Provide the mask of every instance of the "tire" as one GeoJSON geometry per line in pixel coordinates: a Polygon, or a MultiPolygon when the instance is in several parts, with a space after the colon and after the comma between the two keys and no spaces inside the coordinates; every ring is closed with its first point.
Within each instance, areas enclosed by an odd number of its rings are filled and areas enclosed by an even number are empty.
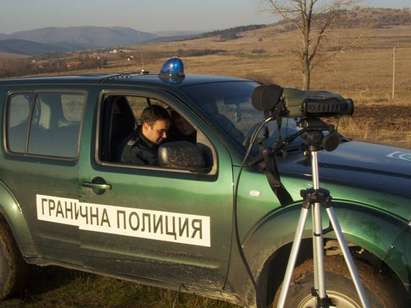
{"type": "Polygon", "coordinates": [[[24,261],[7,226],[0,220],[0,301],[19,291],[23,290],[28,272],[28,265],[24,261]]]}
{"type": "MultiPolygon", "coordinates": [[[[325,278],[326,292],[332,303],[338,308],[362,308],[362,306],[347,267],[343,258],[338,256],[324,258],[325,278]]],[[[383,278],[383,276],[370,266],[364,263],[356,262],[357,269],[359,273],[361,281],[371,308],[394,308],[405,307],[399,301],[389,280],[383,278]]],[[[295,268],[292,278],[287,296],[285,307],[290,308],[316,308],[316,299],[311,295],[311,291],[314,281],[313,264],[312,260],[308,260],[295,268]]],[[[272,308],[276,307],[280,295],[281,289],[279,288],[276,292],[272,308]]]]}

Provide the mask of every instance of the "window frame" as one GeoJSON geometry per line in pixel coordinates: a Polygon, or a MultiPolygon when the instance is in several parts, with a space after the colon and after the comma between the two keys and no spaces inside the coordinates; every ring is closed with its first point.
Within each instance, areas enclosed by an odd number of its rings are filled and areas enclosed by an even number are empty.
{"type": "Polygon", "coordinates": [[[94,135],[95,139],[94,144],[94,154],[93,156],[95,165],[106,169],[107,168],[113,168],[116,170],[122,170],[126,173],[139,171],[143,172],[152,171],[154,176],[157,172],[158,174],[179,175],[194,177],[197,179],[213,180],[217,178],[219,170],[219,164],[218,153],[215,146],[210,138],[208,138],[206,134],[185,115],[186,113],[193,112],[182,102],[176,97],[165,91],[155,91],[151,89],[140,89],[136,90],[132,89],[129,90],[125,89],[104,89],[99,92],[94,129],[94,135]],[[99,156],[100,154],[100,146],[102,123],[102,112],[104,100],[109,96],[130,96],[150,98],[161,102],[172,108],[179,113],[199,132],[206,138],[211,149],[213,161],[213,165],[209,173],[192,172],[191,170],[179,169],[164,168],[156,166],[136,165],[114,162],[102,161],[99,156]],[[183,110],[185,106],[186,110],[183,110]]]}
{"type": "Polygon", "coordinates": [[[28,151],[28,142],[30,135],[29,131],[31,126],[32,117],[34,106],[33,102],[35,95],[33,91],[20,91],[18,92],[11,92],[7,93],[6,102],[4,109],[3,128],[3,143],[5,152],[10,154],[17,155],[25,155],[28,151]],[[28,120],[26,133],[25,148],[25,153],[11,151],[9,144],[9,127],[8,127],[10,116],[10,110],[9,106],[13,97],[20,95],[30,95],[30,102],[28,120]]]}
{"type": "Polygon", "coordinates": [[[3,148],[6,154],[18,158],[34,158],[72,162],[78,161],[80,157],[81,138],[84,124],[89,92],[83,89],[32,89],[30,90],[11,90],[7,92],[6,103],[4,106],[3,119],[3,148]],[[84,96],[84,104],[78,134],[76,146],[76,155],[72,157],[68,157],[40,154],[36,154],[28,152],[28,148],[31,132],[31,126],[33,117],[33,113],[35,108],[37,97],[46,94],[56,94],[65,95],[63,94],[71,95],[75,94],[84,96]],[[8,135],[8,130],[10,105],[12,96],[23,95],[28,94],[32,96],[31,101],[28,129],[26,139],[25,152],[14,152],[9,148],[8,135]]]}

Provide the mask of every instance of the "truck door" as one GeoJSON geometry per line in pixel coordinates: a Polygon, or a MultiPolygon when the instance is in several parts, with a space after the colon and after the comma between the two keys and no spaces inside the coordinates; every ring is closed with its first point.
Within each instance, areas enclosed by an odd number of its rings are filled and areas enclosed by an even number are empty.
{"type": "Polygon", "coordinates": [[[72,263],[79,263],[79,239],[78,228],[70,224],[70,220],[75,216],[75,202],[79,196],[78,173],[78,159],[79,139],[87,93],[83,90],[69,89],[61,90],[37,89],[32,91],[15,91],[10,93],[7,104],[6,139],[6,149],[5,158],[8,162],[1,171],[3,180],[16,198],[27,221],[37,248],[40,254],[44,257],[72,263]]]}
{"type": "Polygon", "coordinates": [[[135,277],[174,284],[184,283],[193,286],[202,286],[207,285],[217,289],[223,286],[228,264],[231,241],[232,191],[233,193],[231,160],[228,153],[217,137],[200,118],[170,95],[147,92],[124,92],[112,90],[104,91],[96,113],[95,139],[90,153],[81,156],[80,180],[82,186],[81,203],[87,207],[89,218],[88,224],[81,228],[81,241],[90,265],[104,271],[127,277],[135,277]],[[197,130],[197,143],[205,142],[210,152],[212,168],[208,173],[194,173],[187,170],[177,170],[163,169],[156,166],[140,166],[119,162],[117,153],[118,140],[123,140],[130,132],[145,106],[156,104],[179,111],[197,130]]]}

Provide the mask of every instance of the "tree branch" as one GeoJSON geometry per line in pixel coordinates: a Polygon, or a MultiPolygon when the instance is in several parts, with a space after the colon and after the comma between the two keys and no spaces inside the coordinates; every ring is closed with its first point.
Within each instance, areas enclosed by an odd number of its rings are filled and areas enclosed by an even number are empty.
{"type": "Polygon", "coordinates": [[[320,49],[323,40],[332,24],[337,16],[336,12],[341,9],[353,5],[357,0],[266,0],[271,6],[274,14],[281,16],[285,20],[296,26],[301,37],[301,47],[299,50],[299,58],[301,62],[303,75],[304,87],[310,88],[310,74],[314,64],[314,60],[320,49]]]}

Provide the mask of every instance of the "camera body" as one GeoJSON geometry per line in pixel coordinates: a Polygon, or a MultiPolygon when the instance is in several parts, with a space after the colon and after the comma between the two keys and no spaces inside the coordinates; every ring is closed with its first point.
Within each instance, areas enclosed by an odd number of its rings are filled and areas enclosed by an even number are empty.
{"type": "Polygon", "coordinates": [[[354,110],[354,105],[352,99],[346,99],[335,93],[324,91],[306,91],[290,88],[285,88],[283,92],[283,100],[287,114],[282,116],[285,116],[294,118],[303,117],[327,117],[347,115],[352,115],[354,110]]]}
{"type": "Polygon", "coordinates": [[[254,91],[252,97],[252,104],[257,109],[266,112],[275,112],[278,117],[303,118],[336,117],[346,115],[352,115],[354,110],[354,104],[351,99],[347,99],[338,94],[325,91],[305,91],[292,88],[284,88],[274,85],[262,85],[257,87],[254,91]]]}

